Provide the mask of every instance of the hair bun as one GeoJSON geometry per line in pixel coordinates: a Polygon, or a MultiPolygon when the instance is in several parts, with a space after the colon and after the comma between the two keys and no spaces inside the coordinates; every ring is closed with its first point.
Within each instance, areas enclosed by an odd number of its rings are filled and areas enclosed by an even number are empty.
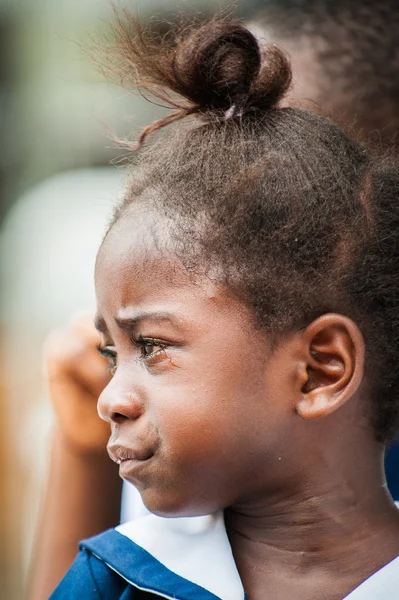
{"type": "MultiPolygon", "coordinates": [[[[136,88],[147,90],[156,98],[160,99],[177,110],[143,129],[137,144],[128,146],[132,149],[137,149],[148,135],[170,123],[191,114],[197,114],[206,119],[213,116],[225,119],[250,117],[275,107],[287,91],[291,81],[290,65],[285,55],[277,46],[267,45],[260,47],[254,35],[239,21],[217,17],[208,22],[181,28],[174,28],[162,37],[144,26],[135,18],[126,14],[128,21],[118,20],[116,57],[118,61],[116,71],[124,80],[133,81],[136,88]]],[[[115,72],[115,60],[111,69],[115,72]]]]}
{"type": "Polygon", "coordinates": [[[180,88],[178,91],[196,105],[201,112],[213,111],[223,112],[226,117],[242,116],[251,109],[268,109],[276,105],[286,92],[291,82],[291,72],[289,64],[283,53],[275,46],[266,46],[262,51],[254,35],[239,22],[215,19],[191,31],[187,37],[178,41],[173,61],[173,71],[180,88]]]}
{"type": "Polygon", "coordinates": [[[177,48],[175,60],[175,68],[181,82],[184,86],[186,95],[203,110],[214,110],[227,111],[234,106],[238,108],[247,99],[254,80],[259,74],[261,63],[260,49],[254,36],[239,24],[214,21],[195,30],[177,48]]]}

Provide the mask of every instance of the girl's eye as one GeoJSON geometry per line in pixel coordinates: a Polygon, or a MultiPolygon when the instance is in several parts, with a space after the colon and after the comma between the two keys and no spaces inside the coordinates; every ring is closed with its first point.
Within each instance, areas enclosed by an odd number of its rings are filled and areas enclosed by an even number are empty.
{"type": "MultiPolygon", "coordinates": [[[[166,357],[165,349],[168,344],[160,340],[153,338],[145,338],[141,336],[133,342],[139,347],[140,351],[139,359],[151,364],[152,364],[161,360],[166,357]]],[[[98,352],[108,361],[108,365],[107,369],[113,374],[116,372],[117,366],[117,352],[113,347],[97,345],[98,352]]]]}
{"type": "Polygon", "coordinates": [[[111,350],[111,348],[107,347],[103,347],[99,345],[98,344],[97,349],[101,356],[103,356],[108,362],[107,370],[111,371],[112,375],[115,373],[117,366],[117,355],[115,350],[111,350]]]}
{"type": "Polygon", "coordinates": [[[168,347],[166,343],[161,341],[154,338],[149,338],[139,337],[136,343],[140,346],[141,354],[141,359],[147,361],[156,357],[160,357],[164,352],[165,348],[168,347]]]}

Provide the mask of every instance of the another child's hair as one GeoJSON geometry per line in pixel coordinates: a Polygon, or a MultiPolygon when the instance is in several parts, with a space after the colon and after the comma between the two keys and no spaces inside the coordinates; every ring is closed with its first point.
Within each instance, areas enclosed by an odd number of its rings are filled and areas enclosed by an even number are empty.
{"type": "Polygon", "coordinates": [[[254,1],[253,5],[260,10],[255,16],[256,21],[284,45],[286,42],[300,54],[309,66],[313,64],[317,72],[312,89],[312,98],[322,105],[334,106],[335,116],[345,123],[355,119],[357,127],[362,129],[366,137],[376,133],[382,142],[388,145],[394,142],[399,150],[399,52],[397,40],[399,24],[399,5],[397,0],[280,0],[254,1]]]}
{"type": "Polygon", "coordinates": [[[191,116],[140,154],[134,177],[124,201],[115,213],[114,221],[122,218],[131,203],[137,200],[149,202],[170,219],[174,250],[190,269],[204,269],[226,285],[252,309],[258,325],[273,334],[304,327],[318,316],[330,311],[345,314],[357,322],[366,339],[368,371],[373,400],[371,418],[378,440],[386,442],[396,433],[399,419],[399,171],[371,160],[359,145],[350,140],[335,124],[326,118],[293,108],[280,108],[279,103],[290,84],[290,66],[284,54],[275,46],[260,48],[255,38],[239,21],[220,18],[161,38],[155,37],[132,19],[129,26],[120,24],[120,47],[124,70],[137,78],[137,84],[173,107],[174,113],[145,129],[141,138],[172,121],[191,116]]]}

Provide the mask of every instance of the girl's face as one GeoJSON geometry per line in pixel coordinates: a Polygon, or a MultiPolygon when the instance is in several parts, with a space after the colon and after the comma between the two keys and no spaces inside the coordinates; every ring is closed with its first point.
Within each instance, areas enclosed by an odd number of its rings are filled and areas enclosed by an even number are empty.
{"type": "Polygon", "coordinates": [[[227,290],[204,277],[193,281],[176,258],[166,250],[166,235],[159,233],[160,216],[135,205],[112,228],[99,251],[96,268],[97,326],[103,334],[103,350],[109,358],[114,376],[99,398],[99,413],[113,427],[108,449],[114,460],[120,461],[120,475],[138,488],[147,507],[153,512],[163,515],[196,515],[210,513],[245,500],[258,497],[267,487],[267,482],[277,465],[279,441],[289,435],[288,430],[295,415],[291,405],[290,381],[282,354],[278,351],[271,353],[266,336],[256,329],[246,306],[229,295],[227,290]]]}

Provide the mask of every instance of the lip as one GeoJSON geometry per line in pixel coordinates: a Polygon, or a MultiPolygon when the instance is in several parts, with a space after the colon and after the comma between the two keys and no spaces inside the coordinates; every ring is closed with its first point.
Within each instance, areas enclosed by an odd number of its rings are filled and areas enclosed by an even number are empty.
{"type": "Polygon", "coordinates": [[[144,460],[126,459],[119,463],[119,474],[123,479],[135,481],[135,475],[142,470],[142,468],[147,466],[153,456],[152,454],[150,457],[144,460]]]}
{"type": "Polygon", "coordinates": [[[143,463],[147,461],[152,457],[154,453],[150,450],[142,448],[135,448],[135,449],[126,447],[119,444],[110,444],[107,446],[107,450],[111,459],[115,462],[121,466],[126,463],[136,464],[143,463]]]}

